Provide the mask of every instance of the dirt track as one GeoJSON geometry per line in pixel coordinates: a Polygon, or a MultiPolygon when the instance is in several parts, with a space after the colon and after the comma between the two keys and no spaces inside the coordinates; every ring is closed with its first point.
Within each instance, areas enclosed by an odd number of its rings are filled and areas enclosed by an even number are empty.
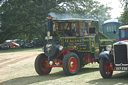
{"type": "Polygon", "coordinates": [[[40,76],[39,77],[35,71],[34,66],[34,62],[37,55],[41,53],[42,52],[12,52],[10,53],[0,53],[0,85],[128,85],[128,72],[114,72],[114,74],[112,78],[110,79],[103,79],[100,75],[98,67],[98,64],[89,64],[80,70],[78,74],[73,76],[66,76],[63,72],[62,68],[53,68],[50,74],[48,75],[40,76]]]}

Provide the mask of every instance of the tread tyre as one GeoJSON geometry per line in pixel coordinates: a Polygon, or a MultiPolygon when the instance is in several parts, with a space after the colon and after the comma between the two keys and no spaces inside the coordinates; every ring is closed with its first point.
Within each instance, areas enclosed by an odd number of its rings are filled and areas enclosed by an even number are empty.
{"type": "Polygon", "coordinates": [[[72,52],[71,52],[69,53],[68,53],[64,56],[62,66],[63,66],[63,70],[66,75],[73,75],[77,74],[80,68],[80,61],[78,56],[76,56],[78,55],[72,52]]]}
{"type": "Polygon", "coordinates": [[[101,58],[99,62],[99,68],[101,76],[105,79],[107,78],[111,78],[113,73],[113,71],[110,67],[110,63],[109,60],[108,60],[105,58],[101,58]]]}
{"type": "Polygon", "coordinates": [[[39,54],[36,58],[35,63],[35,68],[36,72],[40,75],[48,75],[51,71],[52,68],[48,67],[47,68],[48,63],[47,65],[48,61],[47,57],[43,54],[39,54]]]}

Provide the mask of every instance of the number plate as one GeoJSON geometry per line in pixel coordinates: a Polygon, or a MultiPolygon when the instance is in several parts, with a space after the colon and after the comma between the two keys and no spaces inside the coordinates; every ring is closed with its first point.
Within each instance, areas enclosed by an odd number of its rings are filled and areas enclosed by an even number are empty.
{"type": "Polygon", "coordinates": [[[128,67],[115,67],[115,70],[120,71],[128,71],[128,67]]]}

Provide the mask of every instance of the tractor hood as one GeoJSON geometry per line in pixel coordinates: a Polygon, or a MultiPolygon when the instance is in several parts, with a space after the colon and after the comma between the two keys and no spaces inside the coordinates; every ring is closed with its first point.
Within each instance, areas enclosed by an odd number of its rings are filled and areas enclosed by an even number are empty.
{"type": "Polygon", "coordinates": [[[120,41],[113,44],[116,45],[124,44],[128,45],[128,40],[123,40],[125,41],[120,41]]]}

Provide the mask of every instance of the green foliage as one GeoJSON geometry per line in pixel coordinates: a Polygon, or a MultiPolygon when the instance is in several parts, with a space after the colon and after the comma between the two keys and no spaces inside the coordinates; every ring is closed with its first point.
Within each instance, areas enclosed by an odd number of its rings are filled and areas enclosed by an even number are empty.
{"type": "Polygon", "coordinates": [[[120,0],[121,3],[124,8],[124,11],[121,15],[121,21],[125,23],[126,24],[128,24],[128,0],[120,0]]]}
{"type": "Polygon", "coordinates": [[[124,9],[128,8],[128,0],[119,0],[122,5],[124,8],[124,9]]]}
{"type": "MultiPolygon", "coordinates": [[[[46,18],[50,12],[53,12],[61,14],[67,13],[77,18],[90,18],[97,19],[102,22],[107,19],[111,17],[110,16],[108,12],[111,9],[109,8],[99,4],[98,2],[94,2],[93,0],[5,0],[5,1],[1,7],[0,8],[0,19],[1,23],[0,32],[0,42],[2,42],[8,39],[12,39],[19,38],[19,39],[28,40],[28,41],[34,38],[36,38],[43,39],[43,38],[45,34],[45,30],[47,29],[46,18]]],[[[0,1],[1,2],[2,0],[0,1]]]]}
{"type": "Polygon", "coordinates": [[[50,1],[52,0],[9,0],[5,2],[4,3],[0,9],[1,15],[0,13],[0,17],[2,24],[0,29],[3,31],[0,33],[1,38],[0,40],[5,41],[7,39],[11,39],[18,38],[26,40],[30,40],[34,38],[41,38],[43,37],[43,33],[45,29],[45,26],[43,24],[45,21],[46,16],[47,16],[50,11],[50,9],[51,9],[57,6],[59,2],[58,2],[55,0],[50,1]]]}
{"type": "MultiPolygon", "coordinates": [[[[61,5],[61,6],[56,8],[56,11],[55,9],[51,11],[53,11],[56,13],[52,16],[62,18],[68,18],[66,17],[73,18],[77,18],[92,19],[99,20],[100,26],[102,25],[105,20],[107,20],[111,18],[111,16],[109,12],[111,9],[112,8],[103,5],[96,1],[90,0],[73,0],[75,1],[71,1],[67,3],[66,2],[62,4],[61,5]],[[63,13],[63,16],[58,16],[61,15],[62,15],[63,13]],[[59,10],[59,15],[58,13],[59,10]]],[[[52,12],[51,14],[53,14],[52,12]]]]}
{"type": "Polygon", "coordinates": [[[127,10],[126,8],[124,12],[121,16],[121,21],[122,21],[126,24],[128,24],[128,7],[127,10]]]}

